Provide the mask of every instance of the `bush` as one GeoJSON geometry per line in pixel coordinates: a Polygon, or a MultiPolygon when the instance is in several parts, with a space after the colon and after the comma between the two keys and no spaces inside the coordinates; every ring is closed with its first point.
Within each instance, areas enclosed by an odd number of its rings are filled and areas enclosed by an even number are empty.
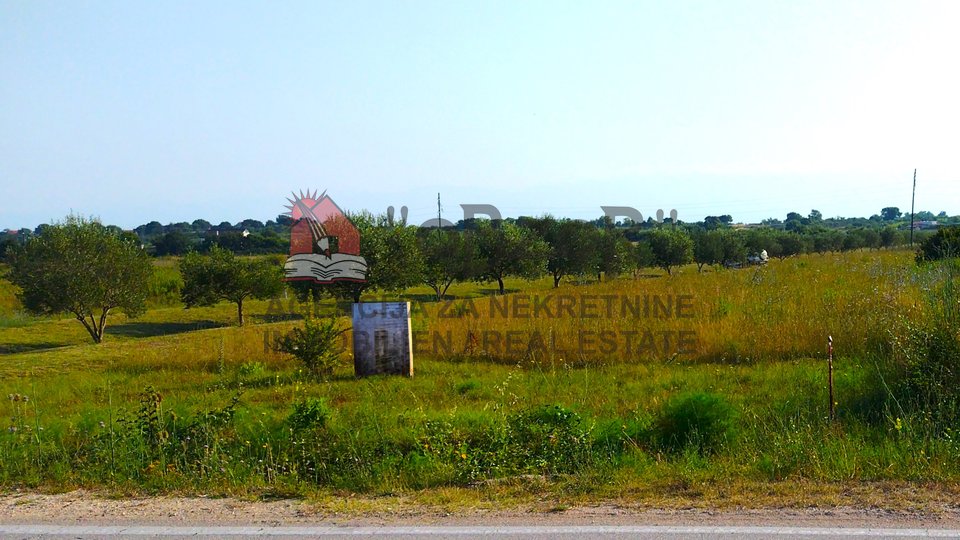
{"type": "Polygon", "coordinates": [[[305,320],[303,328],[295,328],[288,334],[279,338],[276,343],[278,351],[294,356],[301,361],[312,376],[321,380],[326,380],[332,375],[334,368],[341,363],[341,355],[340,336],[346,331],[339,326],[336,318],[317,319],[308,314],[305,320]]]}
{"type": "Polygon", "coordinates": [[[316,398],[308,398],[294,404],[293,409],[287,420],[288,423],[294,431],[301,431],[325,426],[327,421],[333,412],[325,400],[316,398]]]}
{"type": "Polygon", "coordinates": [[[550,405],[533,408],[513,416],[508,421],[512,452],[519,461],[518,468],[553,473],[574,471],[586,464],[590,456],[591,448],[590,432],[583,424],[581,417],[575,412],[558,405],[550,405]]]}
{"type": "Polygon", "coordinates": [[[954,258],[960,256],[960,227],[947,227],[939,229],[935,234],[923,240],[920,245],[916,257],[918,263],[954,258]]]}
{"type": "Polygon", "coordinates": [[[654,423],[652,431],[652,442],[662,450],[673,452],[681,452],[688,449],[693,449],[702,454],[715,452],[729,436],[731,430],[734,411],[727,401],[720,396],[707,393],[695,393],[678,397],[666,405],[664,409],[654,423]]]}

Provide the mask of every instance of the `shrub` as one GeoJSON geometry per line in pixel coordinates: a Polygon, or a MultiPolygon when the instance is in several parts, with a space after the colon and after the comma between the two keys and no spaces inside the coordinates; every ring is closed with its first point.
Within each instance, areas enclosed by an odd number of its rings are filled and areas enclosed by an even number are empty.
{"type": "Polygon", "coordinates": [[[246,381],[259,378],[265,375],[266,369],[262,362],[243,362],[238,369],[238,376],[241,381],[246,381]]]}
{"type": "Polygon", "coordinates": [[[327,421],[333,412],[325,400],[316,398],[308,398],[294,404],[293,409],[287,420],[288,423],[294,431],[301,431],[325,426],[327,421]]]}
{"type": "Polygon", "coordinates": [[[920,245],[916,257],[918,263],[954,258],[960,256],[960,226],[940,228],[935,234],[923,240],[920,245]]]}
{"type": "Polygon", "coordinates": [[[681,396],[668,403],[654,423],[651,435],[654,444],[664,451],[681,452],[688,449],[693,449],[702,454],[716,452],[729,435],[731,430],[734,411],[727,401],[720,396],[708,393],[695,393],[681,396]]]}
{"type": "Polygon", "coordinates": [[[277,350],[295,357],[302,362],[313,377],[323,380],[327,379],[332,375],[334,368],[340,364],[341,358],[340,336],[345,332],[334,317],[319,320],[309,315],[305,319],[304,328],[295,328],[288,334],[277,339],[277,350]]]}
{"type": "Polygon", "coordinates": [[[514,415],[509,420],[510,442],[514,456],[518,459],[520,469],[543,471],[552,473],[573,471],[585,465],[590,455],[591,447],[590,433],[577,413],[558,405],[550,405],[536,407],[514,415]]]}

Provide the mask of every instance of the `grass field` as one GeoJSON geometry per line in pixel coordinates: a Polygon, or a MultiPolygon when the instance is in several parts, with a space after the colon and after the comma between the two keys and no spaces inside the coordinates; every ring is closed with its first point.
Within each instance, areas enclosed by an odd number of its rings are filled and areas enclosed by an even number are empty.
{"type": "Polygon", "coordinates": [[[692,266],[673,276],[644,275],[586,284],[510,281],[506,298],[492,297],[489,285],[456,284],[449,304],[428,303],[429,289],[407,291],[415,304],[413,326],[418,338],[414,377],[353,378],[349,356],[330,382],[311,381],[294,361],[269,349],[270,338],[294,326],[289,299],[249,303],[250,325],[235,327],[232,305],[184,310],[169,289],[176,270],[169,260],[162,264],[151,310],[138,320],[113,317],[104,344],[94,346],[76,320],[36,319],[20,315],[10,285],[0,281],[0,415],[0,486],[59,490],[80,486],[117,492],[322,496],[326,494],[405,497],[445,505],[550,499],[558,504],[599,499],[744,503],[775,500],[805,504],[815,492],[827,500],[864,481],[954,493],[960,474],[960,444],[949,432],[920,429],[920,420],[900,409],[896,386],[882,377],[903,322],[931,316],[924,298],[927,282],[906,250],[797,257],[758,268],[697,273],[692,266]],[[825,349],[828,334],[835,342],[837,422],[829,422],[825,349]],[[681,332],[688,339],[681,351],[676,344],[681,332]],[[537,301],[553,309],[533,313],[537,301]]]}

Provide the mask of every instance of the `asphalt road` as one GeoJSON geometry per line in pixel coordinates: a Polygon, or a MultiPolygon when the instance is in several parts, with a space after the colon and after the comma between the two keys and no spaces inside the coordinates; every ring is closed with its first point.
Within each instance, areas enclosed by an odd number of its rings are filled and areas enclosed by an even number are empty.
{"type": "Polygon", "coordinates": [[[554,539],[642,539],[646,540],[727,539],[735,538],[788,540],[811,539],[872,539],[960,538],[960,529],[820,527],[665,525],[653,526],[536,526],[513,525],[507,526],[374,526],[352,527],[330,526],[202,526],[68,525],[32,524],[0,525],[0,539],[52,538],[98,539],[195,538],[239,539],[280,537],[285,539],[314,538],[363,538],[408,540],[413,538],[492,539],[543,540],[554,539]]]}

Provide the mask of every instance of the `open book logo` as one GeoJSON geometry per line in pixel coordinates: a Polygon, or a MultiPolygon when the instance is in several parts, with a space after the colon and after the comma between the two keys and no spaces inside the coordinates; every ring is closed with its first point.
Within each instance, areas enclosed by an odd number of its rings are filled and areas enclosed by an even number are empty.
{"type": "Polygon", "coordinates": [[[317,197],[316,190],[312,195],[309,191],[292,194],[288,213],[293,220],[290,242],[290,254],[284,266],[285,281],[311,281],[318,284],[329,284],[342,281],[355,282],[366,282],[367,262],[360,255],[360,238],[358,230],[331,198],[324,192],[317,197]]]}

